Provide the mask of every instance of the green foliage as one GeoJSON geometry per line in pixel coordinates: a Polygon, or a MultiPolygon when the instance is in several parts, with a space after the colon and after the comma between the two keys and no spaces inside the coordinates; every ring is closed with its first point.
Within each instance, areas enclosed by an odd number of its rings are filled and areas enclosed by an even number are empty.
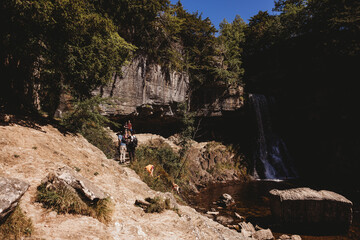
{"type": "Polygon", "coordinates": [[[113,141],[109,134],[104,127],[110,123],[116,127],[120,127],[118,124],[111,121],[106,117],[101,114],[100,104],[111,104],[110,100],[101,98],[97,96],[91,98],[84,101],[75,103],[73,111],[67,114],[62,120],[62,124],[70,131],[82,134],[89,142],[103,151],[108,158],[113,158],[115,155],[115,149],[113,141]]]}
{"type": "Polygon", "coordinates": [[[307,39],[311,43],[304,42],[304,44],[310,44],[309,48],[314,46],[321,47],[323,52],[351,56],[358,55],[360,50],[360,44],[357,40],[360,29],[360,21],[358,17],[360,13],[360,1],[310,0],[280,0],[275,2],[274,10],[280,13],[277,15],[270,15],[266,12],[261,11],[250,19],[248,26],[246,37],[246,53],[253,54],[268,49],[273,46],[288,41],[295,41],[299,38],[307,39]]]}
{"type": "MultiPolygon", "coordinates": [[[[195,127],[195,113],[190,111],[189,112],[189,107],[187,102],[183,102],[178,105],[178,112],[181,117],[182,127],[181,133],[180,134],[181,142],[186,141],[187,142],[193,139],[196,130],[195,127]]],[[[180,143],[180,145],[184,145],[181,143],[180,143]]]]}
{"type": "Polygon", "coordinates": [[[149,197],[144,200],[150,203],[150,204],[145,210],[146,213],[153,213],[155,212],[160,213],[164,211],[166,209],[170,209],[169,204],[166,204],[166,200],[164,200],[159,197],[151,198],[149,197]]]}
{"type": "Polygon", "coordinates": [[[100,200],[95,203],[84,202],[76,192],[76,191],[65,186],[61,186],[56,189],[51,189],[46,187],[46,184],[41,184],[37,189],[36,201],[42,203],[43,207],[54,210],[59,214],[63,214],[67,213],[84,215],[93,217],[104,223],[107,223],[111,221],[111,216],[113,212],[113,204],[110,199],[106,198],[107,199],[100,200]]]}
{"type": "Polygon", "coordinates": [[[137,201],[135,204],[136,205],[143,208],[146,213],[160,213],[167,209],[173,210],[174,211],[181,217],[180,212],[179,214],[179,209],[174,207],[172,208],[171,209],[170,203],[170,199],[168,198],[163,199],[162,197],[157,196],[153,198],[148,197],[146,198],[145,199],[146,203],[140,202],[137,201]]]}
{"type": "Polygon", "coordinates": [[[88,209],[87,205],[83,202],[76,192],[69,189],[65,187],[62,187],[56,190],[47,189],[45,184],[43,184],[38,187],[37,191],[36,201],[42,203],[44,208],[52,209],[56,211],[57,213],[62,214],[69,213],[76,214],[89,215],[88,209]]]}
{"type": "Polygon", "coordinates": [[[186,178],[184,175],[186,171],[181,171],[180,156],[174,152],[170,146],[159,139],[156,139],[146,145],[139,146],[136,150],[136,161],[131,164],[130,167],[135,170],[142,180],[151,188],[158,191],[166,192],[171,190],[173,181],[179,183],[179,180],[175,177],[180,171],[180,178],[186,178]],[[148,164],[154,165],[153,177],[144,169],[148,164]]]}
{"type": "Polygon", "coordinates": [[[22,239],[23,237],[27,237],[31,236],[31,235],[34,230],[33,225],[31,219],[26,217],[19,206],[18,205],[15,209],[0,226],[0,239],[3,240],[22,239]]]}
{"type": "Polygon", "coordinates": [[[228,83],[229,84],[243,85],[242,78],[244,74],[244,70],[242,67],[242,56],[243,48],[245,41],[245,34],[246,24],[238,14],[232,23],[228,23],[225,19],[220,25],[220,36],[218,37],[220,44],[223,57],[222,66],[218,68],[219,78],[228,83]]]}
{"type": "Polygon", "coordinates": [[[221,43],[227,48],[219,51],[219,43],[215,36],[216,29],[208,18],[203,19],[200,13],[187,13],[180,2],[172,6],[169,0],[148,0],[144,1],[116,0],[105,1],[95,0],[88,1],[74,0],[47,1],[43,0],[19,1],[4,0],[0,5],[0,16],[4,27],[0,31],[0,56],[2,63],[0,67],[6,81],[2,85],[0,96],[0,107],[9,109],[40,108],[52,117],[59,103],[59,95],[64,92],[70,93],[77,99],[84,100],[90,97],[93,90],[109,82],[115,72],[120,74],[122,66],[131,58],[133,52],[139,55],[145,55],[150,62],[160,64],[164,73],[168,78],[173,70],[189,74],[192,89],[200,88],[204,84],[216,81],[235,82],[243,73],[237,49],[238,34],[233,37],[224,31],[224,37],[236,41],[229,44],[221,43]],[[37,106],[39,99],[41,106],[37,106]],[[220,59],[225,55],[224,61],[220,59]]]}
{"type": "Polygon", "coordinates": [[[326,47],[326,52],[329,52],[347,56],[359,56],[360,52],[360,42],[358,41],[360,30],[360,21],[359,17],[360,13],[360,2],[355,0],[345,0],[341,1],[327,0],[309,0],[306,9],[307,17],[306,32],[318,32],[324,36],[322,39],[324,41],[323,46],[326,47]]]}
{"type": "Polygon", "coordinates": [[[180,1],[175,7],[175,15],[182,20],[182,28],[179,34],[182,43],[183,53],[184,70],[190,75],[190,83],[192,88],[195,89],[208,82],[212,82],[216,80],[216,75],[217,59],[219,55],[217,51],[215,34],[216,30],[209,18],[202,19],[202,15],[196,12],[191,14],[185,11],[180,1]]]}
{"type": "Polygon", "coordinates": [[[63,0],[59,1],[32,0],[28,1],[13,1],[7,0],[0,3],[0,15],[4,28],[1,28],[0,51],[1,65],[0,67],[6,81],[2,84],[3,94],[1,95],[3,103],[22,109],[29,105],[35,105],[36,92],[41,101],[43,109],[53,114],[59,101],[59,95],[64,89],[68,89],[73,95],[82,99],[90,96],[91,91],[97,87],[106,83],[111,79],[113,73],[120,70],[121,66],[125,64],[131,53],[135,48],[120,37],[112,20],[103,15],[87,1],[76,0],[72,1],[63,0]]]}
{"type": "Polygon", "coordinates": [[[246,30],[246,39],[245,52],[247,55],[251,55],[257,52],[261,52],[270,48],[281,39],[283,26],[281,25],[280,18],[276,16],[269,15],[267,11],[263,12],[264,11],[259,11],[259,13],[251,18],[249,22],[248,26],[246,30]]]}
{"type": "Polygon", "coordinates": [[[111,217],[113,213],[114,209],[114,205],[110,198],[104,198],[106,199],[102,199],[96,202],[96,204],[90,206],[91,211],[90,216],[91,216],[97,219],[101,222],[105,223],[109,223],[111,221],[111,217]]]}

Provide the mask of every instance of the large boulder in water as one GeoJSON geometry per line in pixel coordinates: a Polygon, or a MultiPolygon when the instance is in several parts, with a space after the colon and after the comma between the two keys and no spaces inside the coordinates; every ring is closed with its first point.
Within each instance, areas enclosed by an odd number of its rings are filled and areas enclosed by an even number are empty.
{"type": "Polygon", "coordinates": [[[12,178],[8,178],[0,177],[0,221],[13,211],[18,204],[19,200],[28,189],[30,185],[27,183],[18,179],[12,178]]]}
{"type": "Polygon", "coordinates": [[[304,226],[314,228],[324,227],[333,231],[344,230],[348,229],[352,221],[352,202],[345,198],[345,197],[334,192],[324,190],[318,191],[308,188],[293,188],[295,189],[281,190],[274,189],[270,191],[271,207],[272,215],[282,222],[282,223],[297,226],[304,226]]]}
{"type": "Polygon", "coordinates": [[[226,207],[225,208],[234,204],[235,204],[235,201],[230,194],[225,193],[220,196],[218,201],[216,202],[217,204],[218,205],[222,207],[226,207]]]}

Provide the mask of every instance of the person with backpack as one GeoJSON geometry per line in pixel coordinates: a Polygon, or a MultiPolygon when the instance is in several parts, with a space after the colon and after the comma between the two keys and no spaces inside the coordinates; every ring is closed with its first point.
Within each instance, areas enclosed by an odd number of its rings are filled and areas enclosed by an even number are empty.
{"type": "Polygon", "coordinates": [[[136,161],[135,160],[135,150],[137,146],[138,142],[138,141],[135,135],[134,136],[134,132],[128,131],[129,136],[127,138],[127,149],[129,156],[130,162],[136,161]]]}
{"type": "Polygon", "coordinates": [[[116,134],[118,135],[119,148],[120,156],[120,163],[125,163],[126,147],[126,139],[124,135],[123,135],[121,131],[120,133],[116,134]]]}

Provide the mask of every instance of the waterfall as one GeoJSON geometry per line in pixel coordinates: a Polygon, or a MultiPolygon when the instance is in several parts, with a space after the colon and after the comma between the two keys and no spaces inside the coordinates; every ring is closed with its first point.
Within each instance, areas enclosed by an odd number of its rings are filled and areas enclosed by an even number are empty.
{"type": "Polygon", "coordinates": [[[273,130],[272,124],[270,107],[272,104],[264,95],[256,94],[249,94],[250,102],[254,110],[257,124],[256,146],[254,153],[254,177],[258,179],[278,179],[280,180],[297,178],[297,174],[292,163],[292,160],[287,150],[286,145],[279,135],[273,130]]]}

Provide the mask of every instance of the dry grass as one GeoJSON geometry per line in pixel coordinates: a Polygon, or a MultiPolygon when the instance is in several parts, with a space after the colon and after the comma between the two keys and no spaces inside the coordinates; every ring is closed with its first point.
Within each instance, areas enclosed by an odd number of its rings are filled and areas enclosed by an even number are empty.
{"type": "Polygon", "coordinates": [[[109,223],[114,209],[113,208],[114,206],[110,198],[103,199],[93,203],[83,200],[74,190],[66,186],[60,187],[56,189],[52,189],[46,188],[46,184],[41,184],[38,188],[37,194],[36,201],[42,203],[44,208],[52,209],[58,213],[63,214],[67,213],[84,215],[93,217],[104,223],[109,223]]]}
{"type": "Polygon", "coordinates": [[[19,206],[17,206],[14,211],[10,215],[0,226],[0,239],[3,240],[21,239],[24,237],[32,236],[31,235],[33,231],[33,225],[31,219],[26,217],[19,206]]]}

